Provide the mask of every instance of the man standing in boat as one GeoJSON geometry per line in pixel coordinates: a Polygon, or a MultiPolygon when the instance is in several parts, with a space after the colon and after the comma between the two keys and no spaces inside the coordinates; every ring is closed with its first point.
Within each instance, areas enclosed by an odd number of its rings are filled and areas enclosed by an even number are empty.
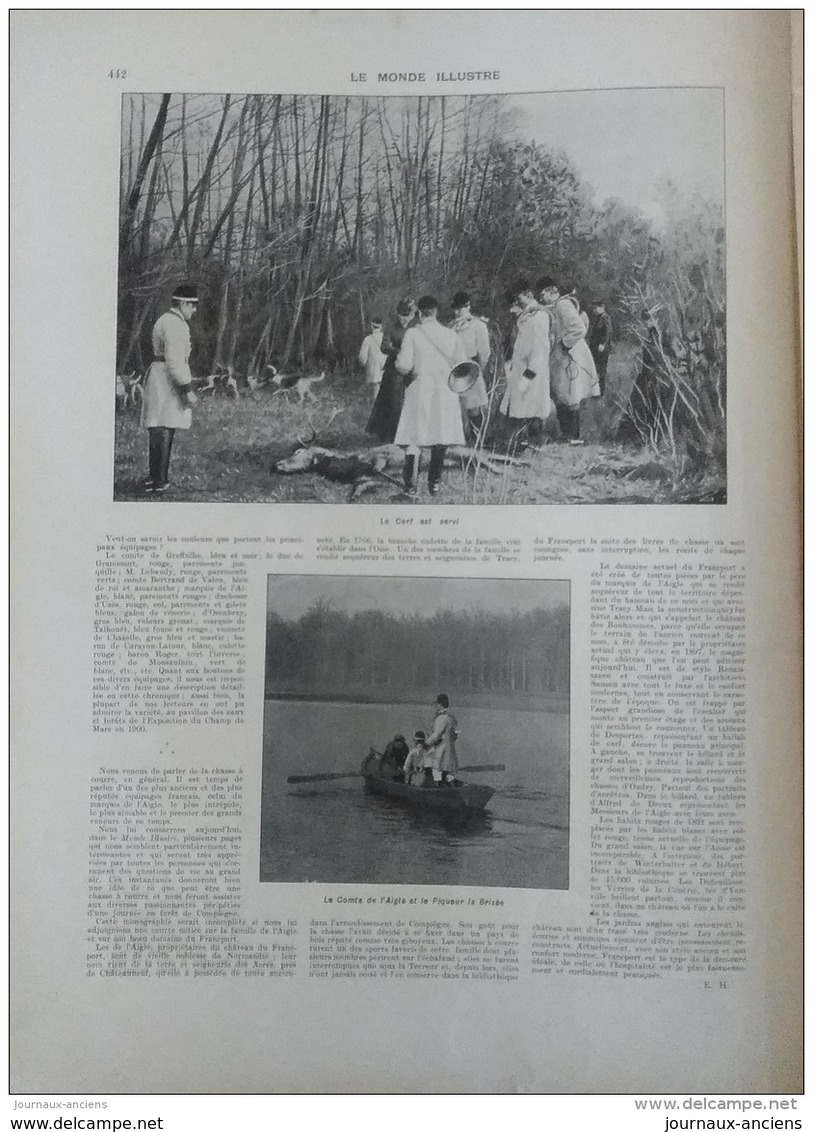
{"type": "Polygon", "coordinates": [[[435,769],[441,776],[441,785],[449,784],[449,778],[454,779],[457,773],[458,765],[456,750],[457,721],[449,708],[449,697],[444,693],[440,693],[436,700],[436,707],[432,730],[426,742],[429,751],[436,755],[435,769]]]}

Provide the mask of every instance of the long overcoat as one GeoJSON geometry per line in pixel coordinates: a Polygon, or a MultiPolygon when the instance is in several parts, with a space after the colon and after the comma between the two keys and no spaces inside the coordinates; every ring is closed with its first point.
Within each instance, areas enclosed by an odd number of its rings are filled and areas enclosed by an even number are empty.
{"type": "Polygon", "coordinates": [[[403,405],[405,389],[404,377],[396,370],[396,361],[406,332],[400,321],[396,320],[382,346],[385,358],[381,382],[377,394],[366,428],[367,433],[374,436],[382,443],[393,443],[397,430],[403,405]]]}
{"type": "Polygon", "coordinates": [[[482,372],[470,389],[459,395],[462,408],[467,411],[474,411],[484,408],[488,402],[488,395],[483,374],[490,357],[491,349],[487,326],[483,320],[469,313],[457,318],[450,326],[460,338],[467,357],[480,365],[482,372]]]}
{"type": "Polygon", "coordinates": [[[456,774],[458,769],[458,763],[456,750],[457,720],[448,708],[438,706],[434,720],[431,733],[427,739],[427,747],[434,752],[436,759],[434,765],[441,771],[456,774]]]}
{"type": "Polygon", "coordinates": [[[577,407],[584,399],[600,396],[600,385],[594,360],[586,340],[586,329],[576,304],[569,297],[562,297],[545,309],[550,312],[552,323],[552,342],[550,354],[550,387],[555,403],[570,407],[577,407]]]}
{"type": "Polygon", "coordinates": [[[517,322],[517,332],[511,359],[507,371],[507,386],[500,408],[502,414],[515,419],[548,419],[553,409],[550,392],[550,316],[546,310],[535,304],[526,308],[519,316],[517,322]],[[536,376],[529,378],[524,376],[525,371],[531,372],[536,376]]]}
{"type": "Polygon", "coordinates": [[[359,361],[364,369],[365,377],[365,383],[369,385],[379,385],[382,379],[383,370],[386,360],[386,355],[382,349],[382,332],[373,332],[365,337],[362,342],[359,354],[359,361]]]}
{"type": "Polygon", "coordinates": [[[177,429],[190,429],[193,413],[186,402],[185,394],[192,386],[192,377],[189,365],[191,345],[190,333],[186,320],[178,313],[172,310],[162,315],[153,326],[152,339],[154,358],[147,375],[142,406],[141,423],[145,428],[162,427],[177,429]]]}
{"type": "Polygon", "coordinates": [[[396,363],[399,372],[405,375],[415,372],[416,377],[406,390],[403,407],[394,443],[403,446],[419,446],[423,447],[465,444],[459,397],[449,388],[448,377],[455,365],[468,360],[460,340],[455,332],[442,326],[433,319],[429,319],[407,330],[396,363]]]}

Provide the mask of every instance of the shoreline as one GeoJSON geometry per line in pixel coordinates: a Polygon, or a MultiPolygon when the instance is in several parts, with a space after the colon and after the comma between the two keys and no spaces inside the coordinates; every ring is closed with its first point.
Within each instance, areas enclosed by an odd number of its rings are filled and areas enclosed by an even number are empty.
{"type": "MultiPolygon", "coordinates": [[[[383,692],[379,695],[348,692],[344,693],[330,693],[274,690],[265,692],[264,701],[353,704],[364,706],[378,706],[388,704],[417,704],[427,706],[435,700],[431,693],[423,694],[419,691],[383,692]]],[[[567,697],[552,695],[548,697],[523,694],[508,696],[486,692],[481,694],[450,694],[452,711],[456,708],[473,709],[536,711],[554,714],[568,714],[569,704],[567,697]]]]}

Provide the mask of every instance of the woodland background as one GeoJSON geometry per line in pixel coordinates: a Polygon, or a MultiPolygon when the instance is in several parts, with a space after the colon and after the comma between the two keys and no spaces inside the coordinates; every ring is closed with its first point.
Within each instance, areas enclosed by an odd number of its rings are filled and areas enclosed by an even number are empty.
{"type": "MultiPolygon", "coordinates": [[[[351,405],[357,353],[371,315],[389,317],[401,296],[433,293],[442,301],[444,319],[452,291],[462,287],[472,293],[474,311],[486,317],[499,354],[509,351],[513,324],[503,292],[514,277],[552,274],[577,292],[588,313],[599,296],[607,302],[617,334],[604,405],[587,420],[587,438],[608,440],[631,390],[645,337],[644,313],[654,310],[670,348],[661,353],[657,378],[658,429],[642,421],[640,438],[660,469],[653,492],[615,488],[633,464],[613,465],[613,451],[600,452],[600,482],[584,501],[645,501],[721,501],[725,482],[725,231],[722,207],[697,195],[688,198],[671,183],[661,185],[657,225],[633,202],[598,198],[565,152],[547,149],[521,135],[522,108],[515,96],[344,97],[340,95],[125,95],[122,122],[117,373],[144,372],[151,359],[150,330],[180,278],[197,280],[202,294],[193,334],[192,372],[201,375],[228,368],[244,383],[273,364],[283,371],[327,372],[334,403],[346,411],[325,442],[341,447],[364,442],[364,405],[351,405]]],[[[258,499],[269,485],[250,483],[260,409],[229,419],[229,446],[217,445],[217,463],[209,459],[225,422],[212,410],[212,432],[191,455],[188,498],[258,499]],[[242,487],[234,478],[235,462],[243,465],[242,487]]],[[[124,423],[117,438],[117,494],[128,498],[141,476],[138,429],[124,423]]],[[[285,421],[279,429],[271,412],[260,430],[282,448],[306,422],[285,421]]],[[[300,498],[303,488],[277,485],[274,498],[300,498]]],[[[533,502],[536,477],[531,475],[520,501],[533,502]]],[[[503,377],[498,365],[488,377],[495,387],[503,377]]],[[[561,469],[564,482],[573,479],[570,466],[561,469]]]]}
{"type": "Polygon", "coordinates": [[[309,698],[340,698],[395,702],[428,699],[431,703],[441,688],[460,704],[470,698],[483,706],[515,701],[528,707],[566,708],[570,684],[569,659],[569,609],[565,606],[516,612],[441,609],[430,616],[415,613],[400,616],[384,610],[364,610],[351,613],[334,608],[328,600],[317,599],[298,619],[287,619],[270,609],[267,616],[266,661],[266,695],[295,694],[309,698]]]}

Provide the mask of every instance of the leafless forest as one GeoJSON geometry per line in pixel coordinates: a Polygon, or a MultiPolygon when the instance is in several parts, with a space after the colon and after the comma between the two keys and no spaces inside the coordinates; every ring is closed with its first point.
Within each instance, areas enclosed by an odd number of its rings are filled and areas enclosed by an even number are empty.
{"type": "MultiPolygon", "coordinates": [[[[604,297],[613,316],[620,353],[631,363],[614,377],[611,363],[609,409],[596,418],[597,439],[604,439],[623,408],[646,335],[643,314],[655,309],[667,342],[654,384],[655,409],[637,424],[641,441],[665,469],[670,491],[688,477],[725,483],[725,237],[722,210],[704,199],[687,199],[666,183],[661,194],[666,222],[656,226],[632,201],[600,200],[565,152],[548,150],[523,134],[520,96],[347,97],[341,95],[125,95],[122,110],[117,373],[143,372],[151,360],[150,329],[179,278],[194,278],[202,296],[194,331],[193,372],[230,371],[250,387],[270,362],[284,370],[326,370],[330,382],[351,374],[368,317],[389,314],[403,294],[435,293],[446,305],[453,290],[463,286],[474,296],[474,310],[489,319],[491,334],[509,349],[512,322],[504,298],[505,286],[518,275],[554,274],[577,292],[588,309],[596,297],[604,297]]],[[[125,429],[120,454],[135,468],[134,440],[125,429]]]]}
{"type": "Polygon", "coordinates": [[[266,694],[290,691],[324,696],[361,693],[366,697],[389,699],[406,693],[434,697],[440,687],[457,696],[469,693],[481,696],[565,699],[569,692],[569,611],[566,606],[515,613],[441,610],[431,616],[401,615],[371,609],[351,614],[333,608],[328,601],[318,600],[296,620],[286,619],[270,610],[267,617],[266,694]]]}

